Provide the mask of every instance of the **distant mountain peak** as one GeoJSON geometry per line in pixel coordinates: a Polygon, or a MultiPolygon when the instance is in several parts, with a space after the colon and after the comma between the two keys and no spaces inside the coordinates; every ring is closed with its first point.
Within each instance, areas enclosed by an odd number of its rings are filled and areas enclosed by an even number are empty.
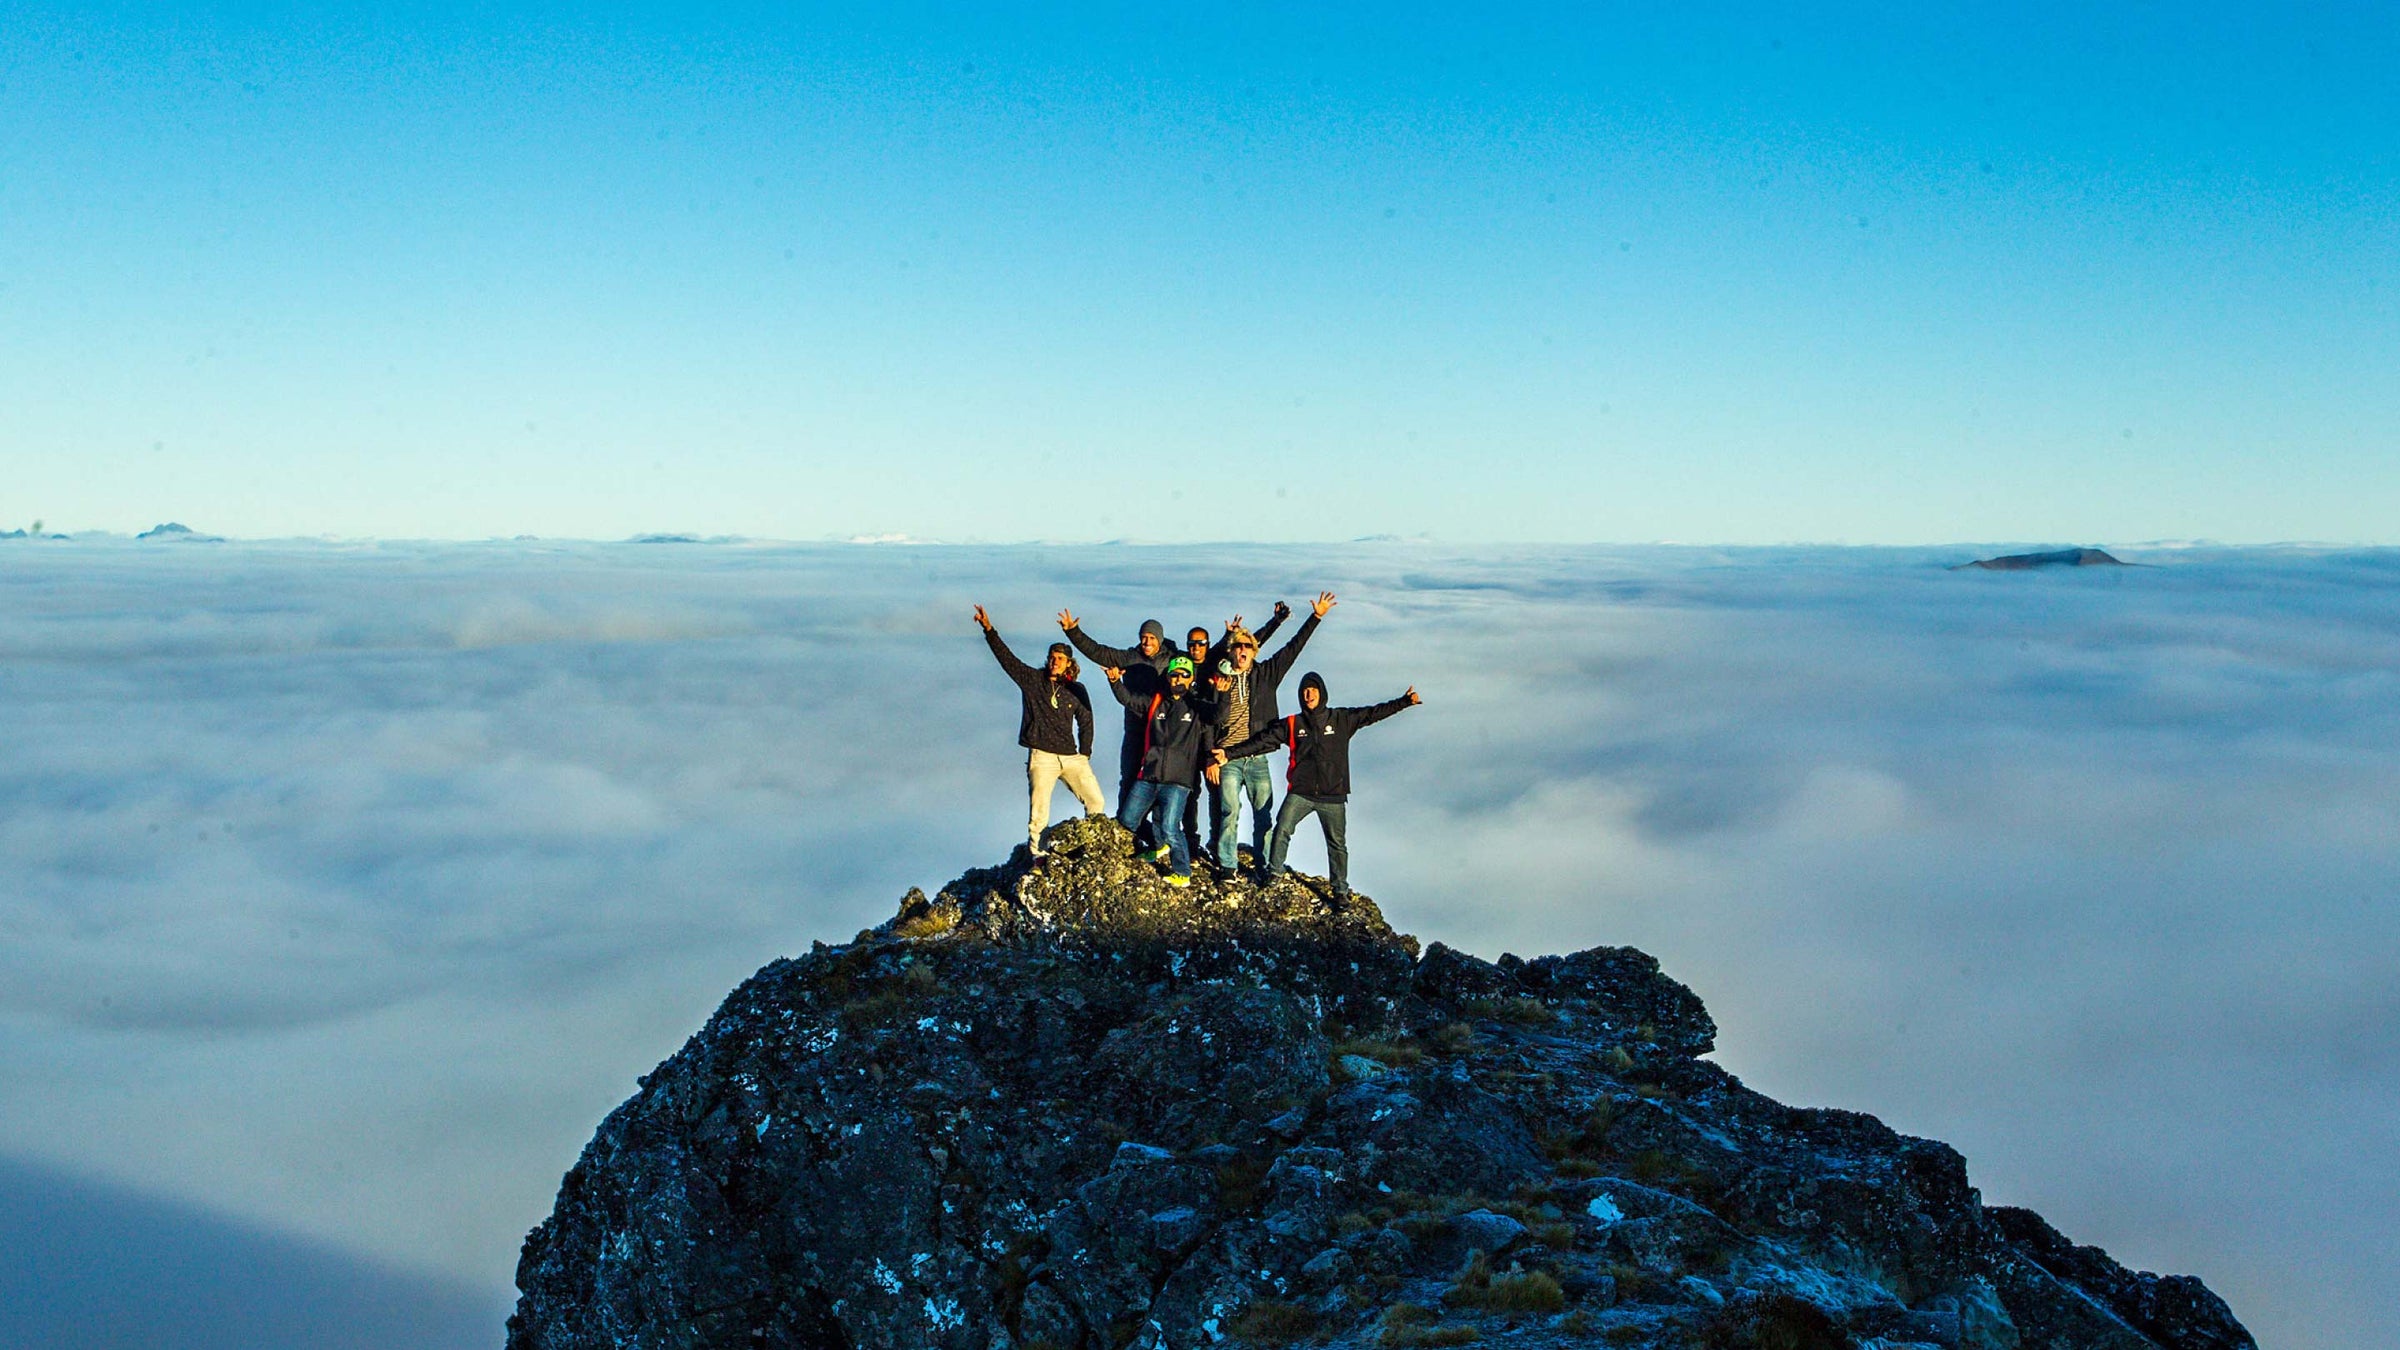
{"type": "Polygon", "coordinates": [[[2100,548],[2082,547],[2050,551],[2000,556],[1957,565],[1950,570],[1976,569],[2004,571],[2058,567],[2131,566],[2100,548]]]}

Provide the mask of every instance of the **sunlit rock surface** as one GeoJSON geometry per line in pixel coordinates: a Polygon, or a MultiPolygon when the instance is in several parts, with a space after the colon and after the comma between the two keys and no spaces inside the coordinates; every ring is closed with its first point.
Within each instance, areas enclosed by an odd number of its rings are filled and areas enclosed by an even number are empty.
{"type": "Polygon", "coordinates": [[[1782,1107],[1703,1059],[1715,1030],[1697,997],[1632,948],[1491,963],[1394,933],[1365,898],[1334,909],[1317,881],[1198,880],[1171,890],[1111,821],[1054,826],[1047,856],[971,872],[852,942],[768,965],[604,1122],[524,1249],[510,1347],[944,1347],[948,1350],[1059,1350],[1233,1344],[1807,1347],[2251,1347],[2251,1337],[2198,1280],[2130,1272],[2022,1210],[1983,1207],[1956,1151],[1849,1112],[1782,1107]]]}

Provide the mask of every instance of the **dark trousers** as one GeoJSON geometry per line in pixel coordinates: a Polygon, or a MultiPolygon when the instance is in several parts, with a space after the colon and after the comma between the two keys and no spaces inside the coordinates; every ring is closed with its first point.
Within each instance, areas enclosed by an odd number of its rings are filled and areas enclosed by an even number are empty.
{"type": "Polygon", "coordinates": [[[1268,865],[1270,872],[1284,872],[1290,839],[1301,821],[1311,814],[1317,815],[1324,835],[1328,858],[1329,878],[1336,893],[1347,894],[1346,802],[1323,802],[1294,793],[1287,793],[1280,810],[1271,844],[1268,865]]]}
{"type": "Polygon", "coordinates": [[[1204,793],[1210,797],[1213,810],[1214,792],[1203,778],[1202,786],[1192,791],[1185,804],[1183,815],[1183,827],[1187,840],[1194,841],[1195,853],[1205,851],[1208,841],[1214,838],[1213,832],[1203,835],[1198,828],[1200,802],[1204,793]]]}

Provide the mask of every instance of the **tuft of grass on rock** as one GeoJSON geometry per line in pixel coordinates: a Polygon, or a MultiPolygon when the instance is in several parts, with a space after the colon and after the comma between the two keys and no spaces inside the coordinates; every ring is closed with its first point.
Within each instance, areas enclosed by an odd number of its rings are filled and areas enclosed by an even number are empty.
{"type": "Polygon", "coordinates": [[[1521,1025],[1549,1025],[1558,1021],[1557,1014],[1539,1000],[1531,997],[1518,997],[1473,999],[1464,1005],[1466,1012],[1475,1017],[1521,1025]]]}
{"type": "Polygon", "coordinates": [[[1454,1021],[1437,1028],[1426,1038],[1434,1053],[1446,1056],[1456,1056],[1465,1054],[1472,1050],[1477,1037],[1472,1026],[1466,1022],[1454,1021]]]}
{"type": "Polygon", "coordinates": [[[1488,1257],[1478,1250],[1468,1259],[1443,1300],[1452,1306],[1511,1313],[1555,1313],[1565,1309],[1565,1297],[1562,1287],[1548,1272],[1537,1270],[1514,1270],[1495,1274],[1488,1257]]]}
{"type": "Polygon", "coordinates": [[[1301,1305],[1273,1298],[1253,1300],[1226,1322],[1226,1332],[1236,1339],[1253,1344],[1285,1345],[1312,1335],[1318,1328],[1321,1319],[1317,1313],[1301,1305]]]}
{"type": "Polygon", "coordinates": [[[1401,1302],[1390,1306],[1376,1324],[1375,1342],[1380,1346],[1397,1348],[1457,1346],[1474,1343],[1481,1339],[1480,1331],[1469,1324],[1437,1325],[1438,1314],[1415,1303],[1401,1302]]]}
{"type": "Polygon", "coordinates": [[[1424,1054],[1418,1047],[1394,1041],[1368,1038],[1352,1038],[1340,1041],[1331,1047],[1329,1053],[1335,1060],[1346,1055],[1357,1055],[1394,1068],[1411,1068],[1422,1060],[1424,1054]]]}
{"type": "Polygon", "coordinates": [[[1535,1239],[1551,1249],[1562,1251],[1570,1250],[1574,1246],[1575,1230],[1571,1223],[1560,1221],[1539,1223],[1531,1226],[1531,1234],[1535,1239]]]}

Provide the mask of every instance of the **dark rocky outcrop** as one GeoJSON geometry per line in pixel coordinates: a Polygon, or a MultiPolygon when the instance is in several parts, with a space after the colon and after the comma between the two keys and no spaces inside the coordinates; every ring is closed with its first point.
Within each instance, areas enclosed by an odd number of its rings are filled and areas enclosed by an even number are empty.
{"type": "Polygon", "coordinates": [[[1054,827],[1047,856],[971,872],[853,941],[766,966],[604,1122],[523,1252],[510,1347],[943,1347],[947,1350],[1089,1350],[1229,1344],[1624,1346],[2233,1350],[2254,1343],[2199,1281],[2131,1272],[2023,1211],[1983,1206],[1956,1151],[1850,1112],[1783,1107],[1703,1059],[1716,1031],[1698,998],[1631,948],[1493,963],[1394,933],[1363,897],[1335,908],[1319,883],[1215,881],[1169,890],[1111,821],[1054,827]]]}
{"type": "Polygon", "coordinates": [[[2130,566],[2104,550],[2093,548],[2073,548],[2061,550],[2001,556],[1957,565],[1950,570],[1976,569],[1991,570],[2028,570],[2053,567],[2130,566]]]}
{"type": "Polygon", "coordinates": [[[164,522],[136,535],[137,540],[158,540],[174,542],[202,542],[215,543],[224,542],[221,537],[200,533],[178,522],[164,522]]]}

